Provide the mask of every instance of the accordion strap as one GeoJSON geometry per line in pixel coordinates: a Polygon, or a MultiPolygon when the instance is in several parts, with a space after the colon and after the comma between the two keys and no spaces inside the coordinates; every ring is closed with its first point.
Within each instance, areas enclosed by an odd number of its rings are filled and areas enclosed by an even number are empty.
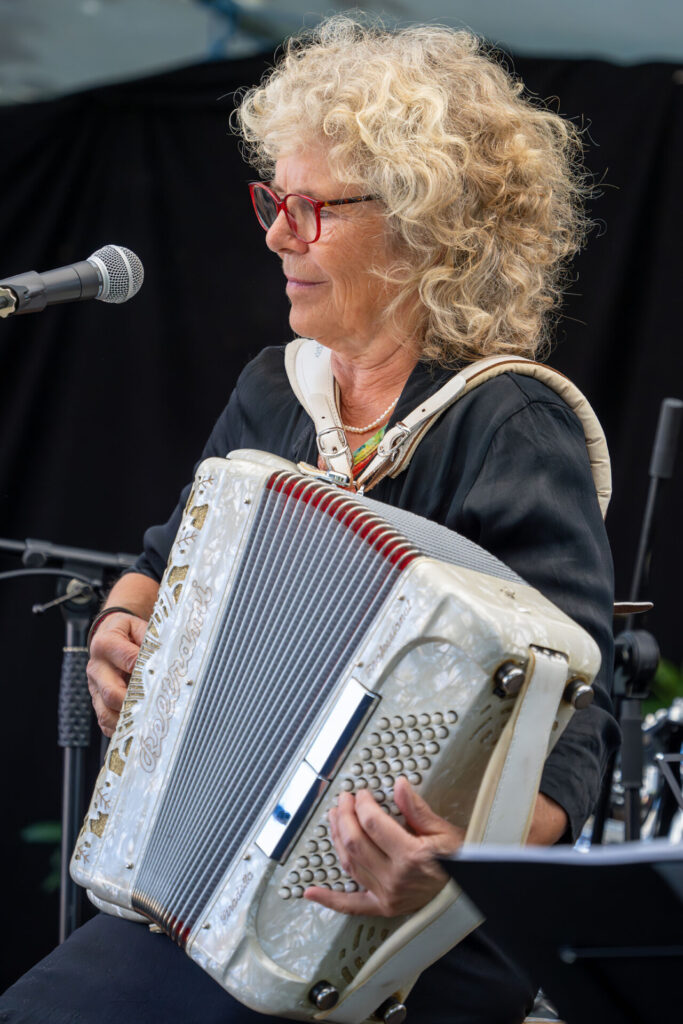
{"type": "MultiPolygon", "coordinates": [[[[567,377],[544,364],[516,356],[494,356],[479,360],[465,367],[441,388],[386,432],[373,459],[356,480],[358,489],[370,490],[386,475],[395,477],[407,468],[419,443],[439,417],[454,401],[493,377],[507,371],[535,377],[555,391],[576,415],[583,427],[596,492],[603,517],[606,513],[611,494],[611,475],[609,455],[603,430],[587,399],[567,377]]],[[[329,350],[310,339],[297,339],[285,347],[285,363],[290,383],[298,399],[315,423],[318,448],[330,469],[352,478],[352,459],[339,414],[336,383],[332,374],[329,350]]]]}
{"type": "Polygon", "coordinates": [[[330,351],[311,339],[295,339],[285,347],[285,366],[290,384],[298,400],[315,424],[317,447],[329,470],[352,479],[352,456],[343,427],[338,407],[338,387],[331,369],[330,351]]]}

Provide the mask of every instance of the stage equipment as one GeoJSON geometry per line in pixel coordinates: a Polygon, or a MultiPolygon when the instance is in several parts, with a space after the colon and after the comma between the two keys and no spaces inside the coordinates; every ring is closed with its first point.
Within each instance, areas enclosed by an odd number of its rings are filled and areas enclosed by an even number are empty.
{"type": "MultiPolygon", "coordinates": [[[[626,840],[636,840],[640,837],[642,810],[641,790],[643,777],[642,701],[648,697],[659,659],[659,650],[655,637],[643,630],[633,630],[634,615],[626,618],[624,631],[616,638],[614,692],[617,715],[622,730],[621,777],[624,799],[625,835],[626,840]]],[[[648,583],[658,502],[662,492],[661,485],[673,476],[683,413],[683,400],[668,398],[662,401],[649,468],[650,482],[631,587],[630,602],[635,604],[648,583]]],[[[606,772],[593,826],[592,843],[602,843],[605,821],[609,814],[616,761],[614,757],[606,772]]]]}
{"type": "Polygon", "coordinates": [[[143,266],[137,255],[125,247],[114,245],[105,245],[85,260],[39,274],[33,271],[0,280],[0,317],[41,311],[49,305],[94,298],[104,302],[120,304],[135,296],[142,286],[144,278],[143,266]]]}
{"type": "Polygon", "coordinates": [[[650,809],[643,827],[643,838],[657,838],[668,837],[670,841],[680,843],[683,839],[683,795],[681,791],[681,768],[683,744],[683,698],[675,698],[669,708],[662,708],[647,716],[642,727],[646,759],[645,787],[650,809]]]}
{"type": "Polygon", "coordinates": [[[560,847],[493,848],[465,847],[445,866],[487,915],[488,932],[530,976],[540,981],[566,1024],[661,1024],[681,1019],[679,972],[683,966],[683,848],[661,839],[648,843],[612,844],[581,853],[560,847]]]}
{"type": "Polygon", "coordinates": [[[59,580],[57,597],[46,604],[34,604],[32,610],[35,615],[56,607],[61,609],[65,625],[58,705],[58,744],[63,750],[62,789],[62,822],[59,921],[59,941],[63,942],[80,923],[81,894],[69,875],[68,864],[78,833],[85,805],[85,752],[90,743],[92,710],[85,671],[88,658],[86,639],[91,618],[101,603],[112,580],[136,560],[133,555],[111,553],[54,544],[48,541],[0,539],[0,551],[20,557],[24,568],[0,573],[0,581],[29,576],[51,576],[59,580]]]}
{"type": "Polygon", "coordinates": [[[235,997],[258,1011],[299,1019],[323,1019],[354,1024],[369,1019],[398,1022],[406,1016],[402,1001],[420,972],[480,923],[480,913],[450,884],[419,913],[397,918],[349,917],[301,898],[309,884],[353,892],[357,885],[342,869],[330,838],[326,814],[340,792],[368,788],[385,811],[401,820],[393,798],[394,781],[404,774],[436,811],[466,829],[470,842],[523,842],[527,834],[545,756],[575,710],[588,703],[600,653],[586,633],[500,561],[456,533],[407,512],[350,493],[263,452],[242,451],[205,461],[198,470],[121,713],[72,860],[72,877],[89,889],[96,906],[119,915],[154,922],[235,997]]]}

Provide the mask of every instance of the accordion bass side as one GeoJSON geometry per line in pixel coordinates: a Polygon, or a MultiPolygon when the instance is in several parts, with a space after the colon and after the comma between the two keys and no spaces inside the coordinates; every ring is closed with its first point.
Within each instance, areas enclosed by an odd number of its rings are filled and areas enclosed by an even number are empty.
{"type": "Polygon", "coordinates": [[[384,1000],[403,997],[420,970],[476,926],[480,916],[452,883],[421,912],[402,918],[349,917],[301,899],[308,884],[352,892],[356,884],[344,874],[329,836],[326,813],[340,792],[368,788],[386,812],[401,820],[392,796],[395,778],[404,774],[437,812],[467,830],[467,841],[523,842],[545,757],[572,713],[571,694],[586,695],[600,661],[597,647],[587,634],[498,560],[462,537],[419,517],[337,489],[264,452],[238,451],[223,459],[208,459],[199,468],[125,699],[71,862],[71,875],[103,910],[156,923],[231,994],[257,1011],[297,1019],[324,1019],[355,1024],[370,1018],[384,1000]]]}

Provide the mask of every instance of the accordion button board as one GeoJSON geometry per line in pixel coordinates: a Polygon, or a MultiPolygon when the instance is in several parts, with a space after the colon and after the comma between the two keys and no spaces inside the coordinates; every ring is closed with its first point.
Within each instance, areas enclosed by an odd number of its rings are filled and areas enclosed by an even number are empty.
{"type": "MultiPolygon", "coordinates": [[[[394,781],[404,774],[438,813],[466,829],[499,742],[519,698],[496,689],[496,673],[502,665],[530,665],[530,646],[560,653],[567,667],[548,729],[537,738],[544,755],[574,710],[561,697],[567,676],[590,684],[599,665],[598,649],[588,635],[503,564],[452,531],[297,473],[293,465],[262,453],[238,452],[225,459],[208,459],[199,468],[120,716],[71,862],[72,875],[102,908],[156,924],[235,997],[260,1012],[299,1019],[362,1022],[366,1011],[344,1011],[344,999],[422,929],[420,912],[409,919],[351,918],[301,898],[310,884],[353,892],[357,885],[342,870],[329,835],[327,814],[340,793],[368,789],[386,812],[401,821],[393,796],[394,781]],[[322,978],[340,994],[339,1007],[321,1012],[309,995],[322,978]]],[[[377,990],[377,1006],[393,992],[377,990]]]]}

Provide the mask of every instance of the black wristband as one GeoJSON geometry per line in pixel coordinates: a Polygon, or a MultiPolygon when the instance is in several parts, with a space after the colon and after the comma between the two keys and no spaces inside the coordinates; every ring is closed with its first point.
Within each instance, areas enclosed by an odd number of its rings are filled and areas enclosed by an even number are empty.
{"type": "Polygon", "coordinates": [[[91,643],[94,636],[102,621],[109,615],[115,613],[123,613],[138,618],[137,614],[124,606],[112,606],[103,609],[97,614],[93,620],[88,633],[87,644],[88,654],[90,654],[91,643]]]}

